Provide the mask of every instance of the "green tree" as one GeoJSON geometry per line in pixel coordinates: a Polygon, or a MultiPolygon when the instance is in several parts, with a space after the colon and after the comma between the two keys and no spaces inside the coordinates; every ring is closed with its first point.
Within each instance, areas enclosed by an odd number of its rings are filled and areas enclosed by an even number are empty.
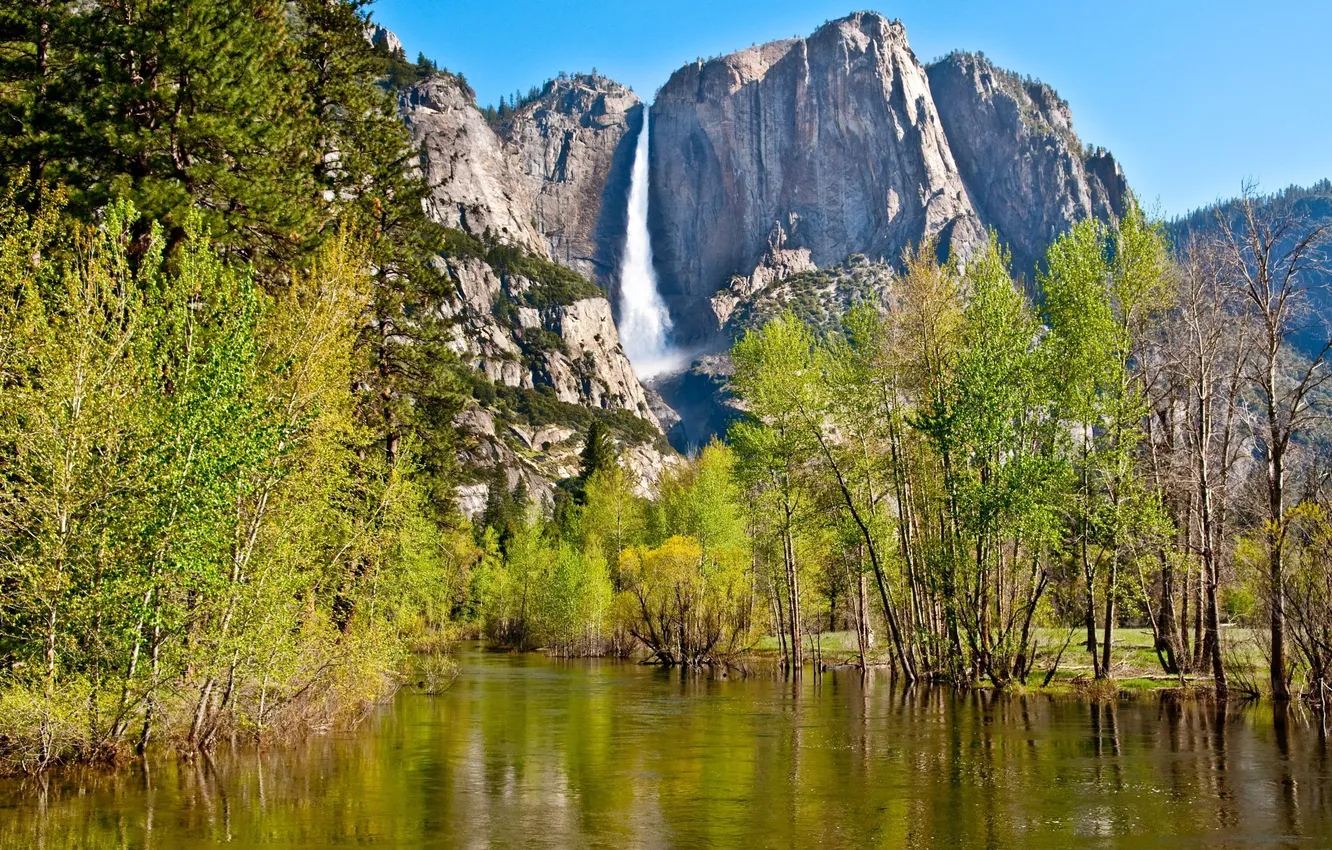
{"type": "Polygon", "coordinates": [[[618,454],[613,437],[604,423],[599,419],[592,419],[580,456],[580,479],[585,482],[594,474],[614,468],[617,462],[618,454]]]}
{"type": "Polygon", "coordinates": [[[921,425],[941,452],[954,460],[945,471],[946,485],[958,516],[956,551],[970,550],[967,569],[959,562],[960,588],[972,603],[960,609],[975,672],[983,672],[1001,686],[1012,676],[1024,679],[1030,659],[1031,622],[1049,577],[1043,558],[1051,543],[1061,481],[1053,444],[1055,434],[1038,374],[1036,317],[1009,274],[1009,259],[993,233],[983,250],[969,260],[963,281],[969,295],[964,314],[964,328],[949,387],[944,392],[948,407],[921,419],[921,425]],[[1019,553],[1030,563],[1024,576],[1019,553]]]}
{"type": "Polygon", "coordinates": [[[751,415],[733,425],[730,434],[741,460],[741,465],[760,498],[775,510],[776,532],[781,547],[785,597],[784,606],[777,605],[779,625],[784,620],[787,641],[785,663],[790,671],[799,676],[803,665],[801,591],[801,573],[797,542],[798,529],[813,506],[810,462],[819,448],[803,412],[811,407],[815,367],[813,353],[814,340],[807,327],[789,313],[755,331],[747,332],[731,351],[735,366],[733,384],[738,395],[747,405],[751,415]]]}
{"type": "Polygon", "coordinates": [[[1097,512],[1095,429],[1101,425],[1103,394],[1114,384],[1114,345],[1116,329],[1107,288],[1110,273],[1102,224],[1090,218],[1079,223],[1051,245],[1046,258],[1047,271],[1040,277],[1045,320],[1050,330],[1046,343],[1045,376],[1055,389],[1056,414],[1071,432],[1078,483],[1077,494],[1068,507],[1075,559],[1080,564],[1084,587],[1086,645],[1098,677],[1104,676],[1098,651],[1095,596],[1098,562],[1093,556],[1095,519],[1097,512]]]}

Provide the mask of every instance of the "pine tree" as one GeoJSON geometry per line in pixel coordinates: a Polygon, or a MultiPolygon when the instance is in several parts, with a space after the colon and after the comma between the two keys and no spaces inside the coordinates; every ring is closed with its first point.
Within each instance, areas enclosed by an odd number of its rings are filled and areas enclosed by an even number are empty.
{"type": "Polygon", "coordinates": [[[72,50],[74,4],[65,0],[38,0],[28,3],[6,3],[0,10],[0,184],[21,185],[31,208],[41,196],[41,187],[53,176],[47,167],[67,151],[71,133],[67,114],[57,107],[64,97],[63,85],[72,50]]]}
{"type": "MultiPolygon", "coordinates": [[[[444,344],[441,324],[431,318],[428,303],[450,285],[428,261],[442,248],[443,231],[423,212],[424,180],[411,168],[417,154],[388,94],[378,81],[384,62],[363,36],[365,0],[297,0],[296,32],[302,66],[307,69],[303,102],[309,112],[307,145],[315,151],[314,180],[329,205],[329,217],[350,228],[368,244],[375,289],[362,334],[362,349],[369,358],[363,408],[368,421],[381,435],[384,455],[391,461],[398,453],[402,438],[414,431],[419,437],[429,499],[444,513],[451,499],[451,473],[455,462],[453,418],[461,401],[456,359],[444,344]]],[[[420,56],[417,70],[432,64],[420,56]]]]}
{"type": "Polygon", "coordinates": [[[299,62],[286,22],[286,3],[277,0],[100,0],[83,8],[73,22],[78,55],[71,59],[70,82],[62,108],[78,116],[62,171],[75,190],[74,209],[87,216],[117,195],[132,201],[149,218],[162,221],[173,244],[182,239],[191,208],[203,210],[205,227],[226,251],[264,266],[289,261],[309,245],[321,222],[310,168],[311,152],[303,137],[299,62]]]}
{"type": "Polygon", "coordinates": [[[608,429],[600,419],[594,419],[590,425],[585,444],[581,454],[580,480],[585,481],[597,472],[611,469],[616,465],[618,458],[614,441],[608,429]]]}

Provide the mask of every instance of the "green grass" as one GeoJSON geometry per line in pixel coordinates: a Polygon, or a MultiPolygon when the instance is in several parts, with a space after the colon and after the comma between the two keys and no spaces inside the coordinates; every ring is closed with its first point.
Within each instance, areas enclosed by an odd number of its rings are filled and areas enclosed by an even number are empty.
{"type": "MultiPolygon", "coordinates": [[[[1037,662],[1023,690],[1098,698],[1127,697],[1169,692],[1182,694],[1210,691],[1212,677],[1204,671],[1187,674],[1182,686],[1179,675],[1169,675],[1164,672],[1156,654],[1151,630],[1146,628],[1123,628],[1115,631],[1111,656],[1112,678],[1096,682],[1091,658],[1081,643],[1084,632],[1079,627],[1064,652],[1058,669],[1048,688],[1040,687],[1047,670],[1068,637],[1067,629],[1036,629],[1037,662]]],[[[1259,643],[1262,633],[1248,629],[1227,626],[1222,632],[1228,669],[1236,665],[1254,680],[1262,680],[1263,658],[1259,643]]],[[[858,651],[855,633],[850,631],[824,632],[819,638],[825,665],[858,663],[858,651]]],[[[876,636],[876,644],[866,656],[870,664],[884,665],[892,663],[891,647],[884,636],[876,636]]],[[[775,658],[781,649],[776,635],[764,635],[754,643],[751,653],[764,658],[775,658]]],[[[805,643],[807,657],[811,643],[807,636],[805,643]]]]}

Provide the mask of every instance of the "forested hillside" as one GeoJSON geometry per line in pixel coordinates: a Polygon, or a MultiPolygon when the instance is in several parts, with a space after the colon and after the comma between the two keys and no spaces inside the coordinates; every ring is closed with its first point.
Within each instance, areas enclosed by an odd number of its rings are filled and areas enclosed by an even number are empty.
{"type": "MultiPolygon", "coordinates": [[[[1332,181],[1324,180],[1307,187],[1292,186],[1270,195],[1261,195],[1256,187],[1245,187],[1241,196],[1202,208],[1170,222],[1168,228],[1173,243],[1182,249],[1192,241],[1211,241],[1223,236],[1227,230],[1242,232],[1247,227],[1249,207],[1258,218],[1286,225],[1283,232],[1272,234],[1283,250],[1288,250],[1312,229],[1332,227],[1332,181]]],[[[1324,240],[1313,246],[1306,263],[1306,272],[1311,293],[1309,306],[1311,313],[1301,317],[1301,327],[1296,330],[1293,337],[1298,347],[1308,356],[1314,356],[1329,337],[1328,323],[1332,313],[1332,244],[1324,240]]]]}

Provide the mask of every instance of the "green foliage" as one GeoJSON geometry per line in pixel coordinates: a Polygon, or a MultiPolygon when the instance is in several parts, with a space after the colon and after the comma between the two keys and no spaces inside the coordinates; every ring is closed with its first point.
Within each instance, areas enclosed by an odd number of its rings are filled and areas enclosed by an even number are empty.
{"type": "Polygon", "coordinates": [[[529,510],[516,524],[501,557],[485,557],[474,572],[473,586],[485,634],[496,643],[524,648],[543,648],[560,655],[601,654],[610,624],[612,591],[605,559],[596,547],[580,547],[543,533],[542,522],[529,510]]]}
{"type": "Polygon", "coordinates": [[[513,421],[532,426],[558,424],[581,430],[588,429],[593,421],[601,421],[610,432],[630,444],[655,443],[660,444],[665,441],[660,432],[649,422],[629,411],[621,409],[594,409],[581,405],[560,401],[550,387],[525,388],[494,384],[479,376],[471,376],[472,396],[483,403],[497,402],[502,413],[513,421]]]}
{"type": "Polygon", "coordinates": [[[516,276],[526,278],[534,284],[530,289],[516,293],[513,297],[517,305],[544,310],[573,303],[584,298],[601,297],[605,294],[596,286],[577,273],[563,266],[535,255],[519,247],[497,242],[490,245],[485,254],[486,261],[501,277],[516,276]]]}
{"type": "Polygon", "coordinates": [[[373,302],[364,246],[344,237],[329,242],[277,298],[265,294],[248,268],[230,265],[212,248],[198,217],[189,219],[170,263],[162,230],[124,201],[109,208],[101,228],[89,230],[59,216],[54,205],[37,218],[6,208],[0,266],[13,295],[0,308],[0,448],[0,524],[7,542],[0,550],[0,655],[8,672],[0,683],[0,756],[10,768],[35,769],[63,759],[107,755],[160,734],[205,749],[223,732],[258,735],[297,730],[312,718],[331,723],[385,692],[408,640],[446,624],[453,602],[448,598],[471,553],[429,512],[410,444],[391,457],[368,451],[377,438],[360,421],[355,392],[364,364],[358,353],[359,323],[373,302]],[[83,713],[72,726],[76,698],[83,713]]]}
{"type": "Polygon", "coordinates": [[[596,473],[611,470],[617,463],[617,450],[606,426],[599,420],[593,420],[588,430],[584,447],[581,453],[580,477],[585,481],[596,473]]]}
{"type": "Polygon", "coordinates": [[[16,52],[44,58],[12,68],[14,83],[5,89],[6,108],[27,109],[31,118],[18,129],[24,139],[0,165],[4,180],[11,186],[26,178],[34,196],[47,181],[63,181],[73,187],[72,207],[88,216],[116,196],[128,198],[151,218],[162,222],[170,239],[178,239],[194,208],[202,211],[205,226],[221,244],[248,257],[290,260],[312,239],[320,225],[300,87],[305,75],[278,0],[195,0],[186,4],[135,0],[127,3],[37,4],[11,36],[16,52]]]}
{"type": "Polygon", "coordinates": [[[660,485],[655,530],[659,545],[630,547],[620,550],[620,574],[624,592],[619,610],[629,629],[663,663],[696,665],[720,659],[747,647],[754,621],[754,597],[750,591],[748,539],[743,495],[735,474],[736,459],[732,450],[715,442],[704,448],[695,460],[668,473],[660,485]]]}

